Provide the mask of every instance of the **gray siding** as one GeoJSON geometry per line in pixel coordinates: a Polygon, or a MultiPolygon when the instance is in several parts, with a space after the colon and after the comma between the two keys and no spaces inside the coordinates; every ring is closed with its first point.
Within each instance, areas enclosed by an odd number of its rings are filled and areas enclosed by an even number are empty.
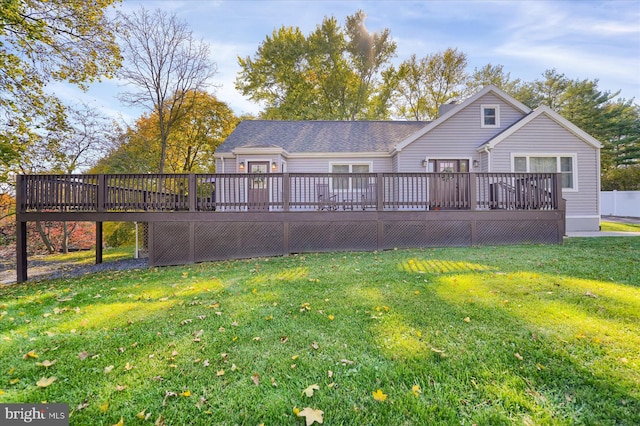
{"type": "Polygon", "coordinates": [[[595,216],[599,214],[598,205],[599,177],[598,150],[580,139],[550,118],[542,114],[497,145],[491,152],[491,171],[501,171],[508,172],[512,171],[511,154],[577,154],[577,173],[576,175],[578,192],[563,190],[563,196],[567,201],[567,216],[595,216]]]}
{"type": "Polygon", "coordinates": [[[373,172],[392,172],[392,163],[391,158],[374,158],[360,157],[356,156],[343,158],[333,158],[328,156],[325,158],[291,158],[287,159],[287,171],[291,173],[326,173],[330,172],[330,164],[335,163],[349,164],[358,163],[369,163],[372,165],[370,171],[373,172]]]}
{"type": "Polygon", "coordinates": [[[426,158],[444,158],[481,160],[481,154],[476,152],[476,148],[521,119],[525,115],[490,92],[465,108],[403,149],[397,156],[398,166],[398,171],[407,172],[423,172],[421,161],[426,158]],[[500,105],[500,128],[481,128],[481,107],[484,104],[500,105]]]}

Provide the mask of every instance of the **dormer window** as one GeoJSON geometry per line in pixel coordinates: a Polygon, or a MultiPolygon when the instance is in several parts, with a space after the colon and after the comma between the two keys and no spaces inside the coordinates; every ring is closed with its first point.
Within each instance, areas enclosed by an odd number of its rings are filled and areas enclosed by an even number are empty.
{"type": "Polygon", "coordinates": [[[481,105],[481,128],[495,128],[500,127],[500,114],[499,105],[481,105]]]}

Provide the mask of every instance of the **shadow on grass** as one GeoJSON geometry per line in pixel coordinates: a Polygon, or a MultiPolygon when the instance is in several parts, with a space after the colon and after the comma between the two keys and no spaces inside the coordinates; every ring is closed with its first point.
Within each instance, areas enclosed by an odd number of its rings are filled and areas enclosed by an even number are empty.
{"type": "MultiPolygon", "coordinates": [[[[562,251],[538,254],[528,262],[499,264],[525,248],[505,250],[424,251],[296,256],[282,259],[226,262],[96,275],[76,281],[60,280],[3,290],[0,351],[0,401],[68,402],[73,412],[71,424],[115,424],[122,416],[127,424],[135,422],[137,413],[152,413],[151,422],[162,416],[171,424],[260,424],[300,424],[291,409],[311,406],[325,411],[326,424],[413,424],[632,423],[638,420],[638,288],[583,277],[579,274],[554,276],[562,251]],[[42,376],[59,378],[43,390],[33,385],[42,376]],[[389,396],[386,402],[375,402],[371,393],[380,388],[389,396]],[[301,392],[315,382],[320,388],[311,399],[301,392]],[[34,364],[46,359],[58,361],[47,369],[34,364]],[[40,358],[22,357],[33,350],[40,358]]],[[[612,271],[617,281],[626,268],[612,271]]],[[[590,277],[595,269],[581,273],[590,277]]]]}

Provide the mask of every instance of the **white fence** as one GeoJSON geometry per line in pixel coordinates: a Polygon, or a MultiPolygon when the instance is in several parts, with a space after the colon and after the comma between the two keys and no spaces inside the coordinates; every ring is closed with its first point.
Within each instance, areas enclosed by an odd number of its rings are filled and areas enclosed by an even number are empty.
{"type": "Polygon", "coordinates": [[[600,203],[601,211],[601,215],[606,216],[606,215],[628,217],[640,217],[640,191],[601,191],[600,203]]]}

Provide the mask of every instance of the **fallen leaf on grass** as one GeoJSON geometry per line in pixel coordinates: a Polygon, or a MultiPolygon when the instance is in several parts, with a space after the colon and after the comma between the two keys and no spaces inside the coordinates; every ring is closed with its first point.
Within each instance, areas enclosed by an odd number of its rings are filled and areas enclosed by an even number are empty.
{"type": "Polygon", "coordinates": [[[514,356],[521,361],[523,361],[523,356],[522,356],[518,353],[514,353],[514,356]]]}
{"type": "Polygon", "coordinates": [[[145,419],[146,414],[145,413],[146,409],[143,409],[142,411],[136,414],[136,417],[141,420],[145,419]]]}
{"type": "Polygon", "coordinates": [[[78,354],[78,359],[82,361],[83,360],[84,360],[89,356],[88,352],[84,351],[83,351],[78,354]]]}
{"type": "Polygon", "coordinates": [[[412,388],[412,394],[413,392],[414,396],[419,397],[419,396],[422,392],[420,386],[418,385],[413,385],[412,388]]]}
{"type": "Polygon", "coordinates": [[[313,384],[309,386],[302,392],[302,393],[306,395],[308,397],[312,397],[314,393],[314,390],[320,390],[320,388],[317,384],[313,384]]]}
{"type": "Polygon", "coordinates": [[[166,406],[166,402],[169,397],[173,397],[177,396],[177,393],[170,391],[165,391],[165,397],[164,397],[162,405],[165,406],[166,406]]]}
{"type": "Polygon", "coordinates": [[[379,390],[372,392],[372,393],[374,400],[382,402],[386,400],[387,398],[387,394],[384,394],[382,390],[381,389],[377,389],[379,390]]]}
{"type": "Polygon", "coordinates": [[[20,382],[20,379],[18,378],[14,378],[9,381],[9,384],[12,385],[16,384],[20,382]]]}
{"type": "Polygon", "coordinates": [[[465,316],[464,321],[468,323],[472,321],[471,320],[470,317],[466,317],[465,316]]]}
{"type": "Polygon", "coordinates": [[[319,349],[319,346],[317,342],[315,340],[311,346],[312,348],[316,350],[319,349]]]}
{"type": "Polygon", "coordinates": [[[125,385],[116,385],[116,390],[118,391],[122,391],[126,389],[128,387],[125,385]]]}
{"type": "Polygon", "coordinates": [[[190,397],[191,395],[191,394],[190,390],[186,390],[186,391],[180,393],[180,396],[186,397],[190,397]]]}
{"type": "Polygon", "coordinates": [[[122,416],[118,423],[117,423],[112,426],[124,426],[124,421],[122,416]]]}
{"type": "Polygon", "coordinates": [[[251,376],[251,379],[257,387],[259,384],[259,374],[255,373],[251,376]]]}
{"type": "Polygon", "coordinates": [[[440,355],[442,358],[446,357],[446,355],[444,351],[436,348],[434,348],[432,346],[431,351],[436,353],[440,355]]]}
{"type": "Polygon", "coordinates": [[[108,410],[109,406],[109,402],[107,401],[98,407],[102,413],[104,413],[108,410]]]}
{"type": "Polygon", "coordinates": [[[53,382],[57,380],[57,378],[55,377],[51,377],[47,378],[43,377],[36,383],[37,387],[46,387],[50,386],[53,382]]]}
{"type": "Polygon", "coordinates": [[[114,365],[111,365],[104,368],[104,373],[107,374],[111,372],[114,368],[114,365]]]}
{"type": "Polygon", "coordinates": [[[36,351],[30,351],[23,355],[23,359],[28,360],[26,359],[32,358],[37,359],[38,357],[38,355],[34,352],[36,351]]]}
{"type": "Polygon", "coordinates": [[[223,368],[222,370],[220,370],[216,372],[216,376],[222,376],[226,373],[225,372],[223,368]]]}
{"type": "Polygon", "coordinates": [[[306,426],[309,426],[316,422],[322,425],[323,421],[323,416],[324,412],[321,410],[316,410],[309,407],[305,407],[302,411],[296,414],[300,417],[305,417],[306,426]]]}

